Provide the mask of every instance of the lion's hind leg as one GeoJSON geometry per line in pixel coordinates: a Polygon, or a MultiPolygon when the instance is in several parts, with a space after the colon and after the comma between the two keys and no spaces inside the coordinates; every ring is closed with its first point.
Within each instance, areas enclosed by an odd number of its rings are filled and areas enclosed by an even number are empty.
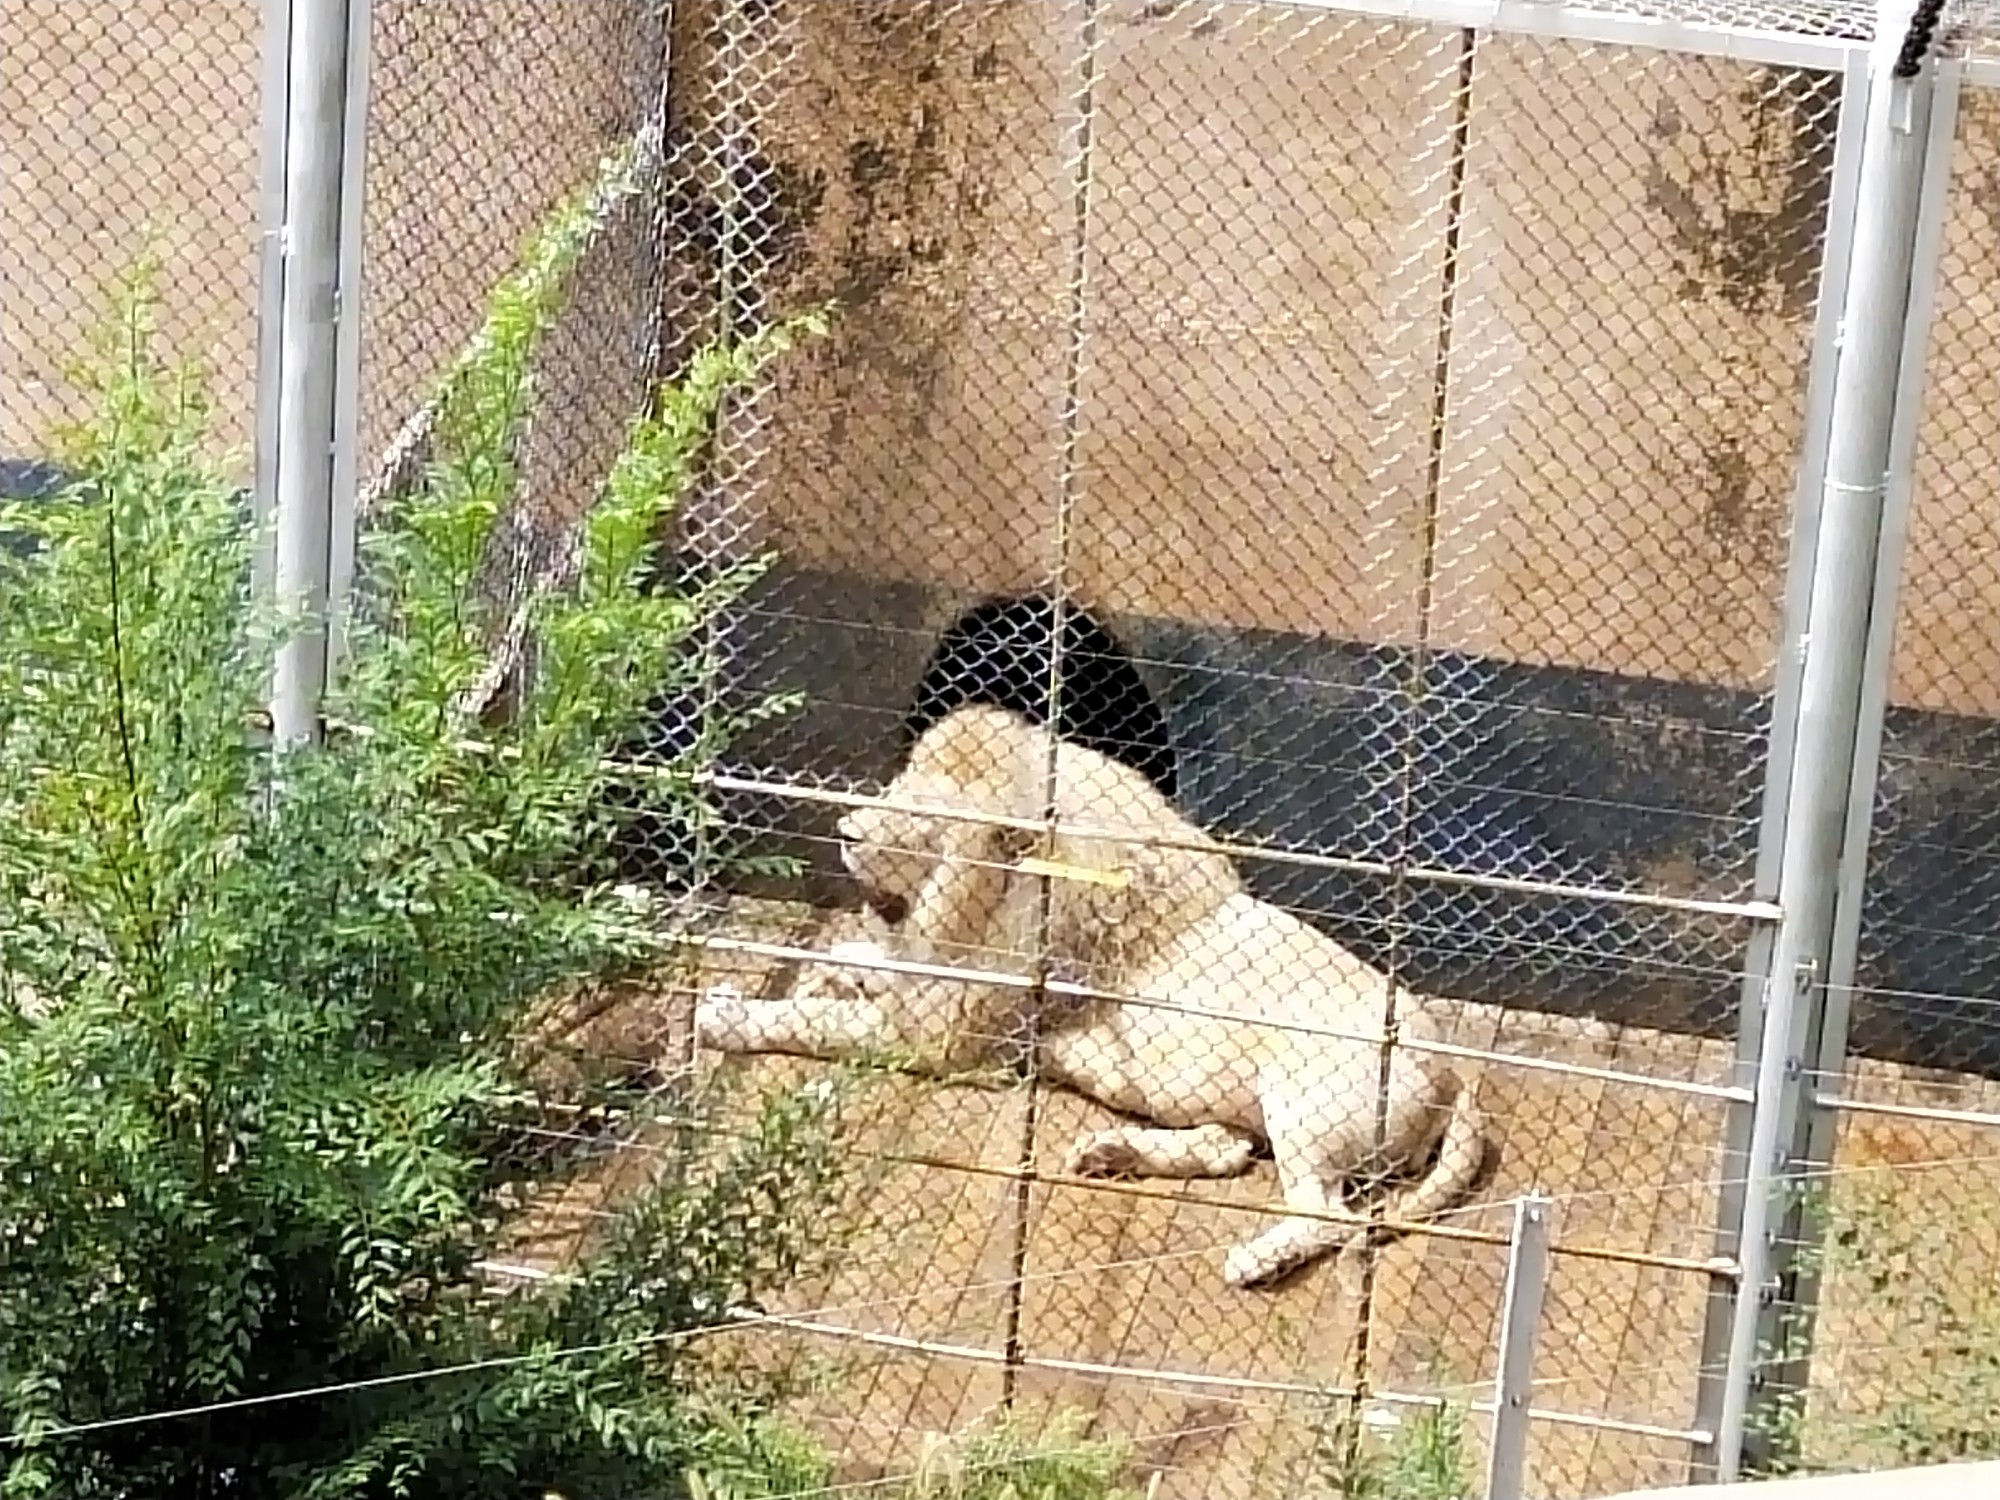
{"type": "Polygon", "coordinates": [[[1340,1251],[1364,1222],[1345,1208],[1341,1193],[1345,1175],[1330,1148],[1331,1142],[1307,1101],[1291,1091],[1271,1091],[1265,1095],[1264,1106],[1284,1208],[1294,1211],[1255,1237],[1230,1249],[1222,1271],[1227,1284],[1241,1289],[1268,1284],[1313,1261],[1340,1251]]]}
{"type": "Polygon", "coordinates": [[[1488,1141],[1488,1124],[1484,1114],[1475,1101],[1472,1088],[1458,1082],[1434,1163],[1421,1179],[1391,1196],[1386,1209],[1388,1219],[1413,1223],[1428,1220],[1458,1206],[1472,1188],[1484,1168],[1488,1141]]]}
{"type": "Polygon", "coordinates": [[[1215,1123],[1187,1129],[1120,1127],[1091,1132],[1077,1139],[1064,1159],[1063,1172],[1083,1176],[1123,1176],[1180,1179],[1237,1177],[1248,1169],[1256,1146],[1250,1135],[1215,1123]]]}
{"type": "MultiPolygon", "coordinates": [[[[1269,1283],[1312,1261],[1339,1251],[1370,1221],[1344,1207],[1337,1183],[1327,1181],[1335,1162],[1321,1159],[1320,1143],[1306,1136],[1301,1150],[1300,1131],[1274,1132],[1273,1144],[1285,1206],[1296,1211],[1254,1239],[1231,1250],[1224,1264],[1225,1281],[1239,1288],[1269,1283]]],[[[1439,1140],[1437,1158],[1422,1178],[1389,1198],[1385,1214],[1391,1223],[1421,1223],[1458,1205],[1484,1168],[1488,1125],[1469,1088],[1454,1081],[1449,1113],[1439,1140]]]]}

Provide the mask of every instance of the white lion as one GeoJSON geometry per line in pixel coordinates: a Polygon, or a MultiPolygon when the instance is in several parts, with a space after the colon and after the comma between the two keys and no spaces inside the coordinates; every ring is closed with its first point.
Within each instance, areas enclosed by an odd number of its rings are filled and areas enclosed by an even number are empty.
{"type": "MultiPolygon", "coordinates": [[[[1236,1287],[1265,1283],[1345,1245],[1356,1221],[1340,1222],[1349,1185],[1414,1168],[1437,1149],[1429,1171],[1389,1199],[1388,1216],[1409,1222],[1435,1216],[1462,1200],[1483,1166],[1486,1125],[1468,1087],[1432,1054],[1380,1045],[1391,983],[1385,975],[1297,917],[1247,894],[1231,861],[1137,771],[1085,747],[1062,742],[1052,772],[1056,835],[883,804],[854,808],[840,822],[844,860],[885,921],[883,949],[843,944],[844,956],[894,950],[900,959],[1027,975],[1035,951],[1117,999],[1069,999],[1022,984],[972,983],[854,967],[786,999],[750,1001],[731,991],[705,996],[695,1020],[702,1043],[728,1051],[789,1053],[831,1059],[902,1049],[935,1071],[965,1069],[1032,1028],[1038,1076],[1150,1123],[1091,1132],[1074,1143],[1063,1169],[1074,1174],[1215,1179],[1245,1172],[1260,1140],[1271,1147],[1288,1215],[1226,1256],[1224,1278],[1236,1287]]],[[[884,801],[1039,821],[1050,797],[1048,740],[1026,719],[976,705],[954,711],[922,734],[884,801]]],[[[1400,1035],[1424,1021],[1422,1003],[1397,993],[1400,1035]]]]}

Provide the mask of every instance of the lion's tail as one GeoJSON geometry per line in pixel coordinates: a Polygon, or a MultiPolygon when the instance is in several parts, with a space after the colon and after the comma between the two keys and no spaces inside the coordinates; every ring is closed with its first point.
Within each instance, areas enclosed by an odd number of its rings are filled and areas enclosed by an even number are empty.
{"type": "Polygon", "coordinates": [[[1397,1195],[1388,1209],[1389,1218],[1410,1222],[1427,1221],[1460,1204],[1482,1172],[1488,1140],[1488,1119],[1477,1103],[1473,1087],[1459,1080],[1434,1165],[1424,1177],[1397,1195]]]}

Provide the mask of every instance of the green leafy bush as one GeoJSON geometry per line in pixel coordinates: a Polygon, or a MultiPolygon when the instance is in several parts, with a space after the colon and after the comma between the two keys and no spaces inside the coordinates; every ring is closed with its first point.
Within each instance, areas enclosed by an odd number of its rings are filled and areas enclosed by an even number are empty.
{"type": "Polygon", "coordinates": [[[1321,1430],[1320,1475],[1327,1492],[1341,1500],[1463,1500],[1477,1488],[1467,1450],[1466,1407],[1462,1402],[1440,1401],[1403,1414],[1385,1433],[1358,1422],[1347,1410],[1321,1430]]]}
{"type": "MultiPolygon", "coordinates": [[[[1130,1454],[1122,1444],[1084,1437],[1085,1419],[1075,1411],[1060,1411],[1037,1430],[1017,1416],[977,1423],[954,1435],[932,1434],[921,1447],[912,1471],[869,1481],[842,1481],[823,1453],[807,1439],[779,1437],[780,1429],[768,1429],[751,1465],[738,1460],[691,1474],[690,1500],[774,1500],[778,1497],[853,1492],[879,1494],[889,1500],[1139,1500],[1144,1491],[1130,1484],[1130,1454]]],[[[751,1445],[738,1443],[736,1453],[752,1452],[751,1445]]]]}
{"type": "Polygon", "coordinates": [[[908,1483],[898,1492],[907,1500],[1137,1500],[1141,1492],[1127,1483],[1131,1457],[1123,1445],[1084,1437],[1084,1417],[1073,1411],[1057,1412],[1040,1431],[1032,1431],[1018,1419],[1005,1419],[927,1444],[908,1483]]]}
{"type": "Polygon", "coordinates": [[[1811,1387],[1782,1395],[1759,1421],[1776,1454],[1770,1472],[1868,1470],[2000,1457],[2000,1284],[1991,1273],[1996,1246],[1989,1199],[1942,1172],[1936,1175],[1943,1192],[1922,1192],[1923,1177],[1857,1173],[1801,1192],[1808,1241],[1800,1265],[1816,1278],[1824,1304],[1809,1346],[1802,1321],[1789,1321],[1773,1358],[1811,1352],[1811,1387]],[[1836,1318],[1848,1325],[1845,1338],[1831,1322],[1836,1318]]]}
{"type": "MultiPolygon", "coordinates": [[[[813,326],[793,324],[700,357],[632,435],[605,498],[585,527],[576,586],[535,606],[536,669],[510,725],[469,741],[455,709],[484,668],[489,625],[469,601],[485,538],[514,487],[513,449],[528,396],[527,356],[589,225],[580,201],[497,296],[487,335],[452,376],[432,470],[361,547],[376,610],[353,623],[327,744],[275,756],[245,735],[286,621],[257,606],[249,585],[256,538],[211,443],[201,381],[157,357],[146,280],[134,280],[90,370],[94,414],[62,437],[59,456],[80,482],[61,500],[10,507],[0,524],[30,545],[0,559],[0,1473],[10,1496],[680,1495],[702,1468],[798,1477],[817,1462],[753,1397],[705,1374],[694,1336],[805,1269],[829,1245],[841,1088],[822,1086],[769,1099],[746,1132],[700,1130],[700,1101],[677,1099],[656,1173],[575,1276],[495,1295],[476,1273],[523,1170],[495,1150],[522,1099],[509,1044],[527,1007],[552,986],[646,959],[644,937],[617,896],[571,879],[581,842],[601,835],[605,748],[633,729],[681,643],[751,575],[742,569],[693,596],[643,589],[655,536],[718,400],[813,326]]],[[[713,736],[658,784],[679,811],[701,816],[690,776],[713,736]]]]}

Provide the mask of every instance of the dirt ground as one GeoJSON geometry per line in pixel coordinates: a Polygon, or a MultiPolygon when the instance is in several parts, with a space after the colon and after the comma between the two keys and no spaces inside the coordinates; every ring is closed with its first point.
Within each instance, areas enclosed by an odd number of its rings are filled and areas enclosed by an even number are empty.
{"type": "MultiPolygon", "coordinates": [[[[1130,1441],[1163,1498],[1288,1493],[1310,1488],[1333,1400],[1364,1369],[1376,1412],[1394,1412],[1397,1393],[1489,1398],[1505,1267],[1504,1245],[1416,1235],[1314,1267],[1273,1292],[1233,1292],[1218,1275],[1226,1247],[1257,1229],[1276,1188],[1268,1162],[1237,1182],[1145,1185],[1140,1191],[1038,1181],[1029,1188],[1018,1319],[1017,1409],[1081,1408],[1097,1433],[1130,1441]]],[[[1687,1446],[1679,1438],[1603,1430],[1603,1419],[1679,1429],[1692,1421],[1723,1106],[1695,1095],[1489,1063],[1478,1088],[1503,1138],[1497,1172],[1451,1225],[1505,1235],[1514,1196],[1537,1185],[1557,1198],[1554,1258],[1535,1364],[1537,1422],[1526,1475],[1529,1494],[1582,1497],[1684,1477],[1687,1446]]],[[[810,1320],[814,1331],[759,1329],[736,1336],[823,1362],[832,1382],[797,1411],[842,1456],[844,1477],[858,1481],[912,1469],[927,1435],[954,1432],[1000,1405],[1012,1294],[1019,1163],[1031,1108],[1037,1149],[1049,1153],[1110,1116],[1068,1094],[891,1079],[853,1144],[873,1161],[864,1200],[870,1226],[827,1285],[800,1286],[774,1313],[810,1320]]],[[[1722,1082],[1731,1064],[1727,1047],[1660,1032],[1598,1026],[1465,1005],[1453,1040],[1498,1051],[1671,1079],[1722,1082]]],[[[1936,1198],[1940,1165],[1994,1156],[1991,1131],[1869,1116],[1849,1119],[1840,1166],[1915,1204],[1936,1198]]],[[[1822,1377],[1866,1379],[1840,1392],[1842,1408],[1864,1408],[1925,1360],[1922,1349],[1894,1349],[1866,1286],[1852,1273],[1829,1278],[1820,1326],[1822,1377]]],[[[689,1057],[690,982],[628,992],[594,1024],[596,1049],[669,1060],[689,1057]]],[[[510,1257],[550,1265],[566,1256],[577,1231],[644,1173],[643,1148],[572,1180],[510,1257]]],[[[1920,1079],[1871,1063],[1848,1080],[1849,1093],[1910,1103],[1949,1093],[1955,1108],[1995,1108],[1994,1085],[1920,1079]]],[[[773,942],[823,944],[816,917],[793,908],[765,908],[739,928],[773,942]]],[[[704,982],[728,975],[750,993],[782,994],[791,966],[712,956],[704,982]]],[[[800,1080],[817,1066],[786,1058],[722,1061],[755,1086],[800,1080]]],[[[2000,1254],[1989,1235],[1963,1273],[1992,1279],[2000,1254]]],[[[1484,1419],[1473,1418],[1473,1459],[1483,1465],[1484,1419]]],[[[1983,1194],[2000,1201],[1990,1170],[1983,1194]]]]}

